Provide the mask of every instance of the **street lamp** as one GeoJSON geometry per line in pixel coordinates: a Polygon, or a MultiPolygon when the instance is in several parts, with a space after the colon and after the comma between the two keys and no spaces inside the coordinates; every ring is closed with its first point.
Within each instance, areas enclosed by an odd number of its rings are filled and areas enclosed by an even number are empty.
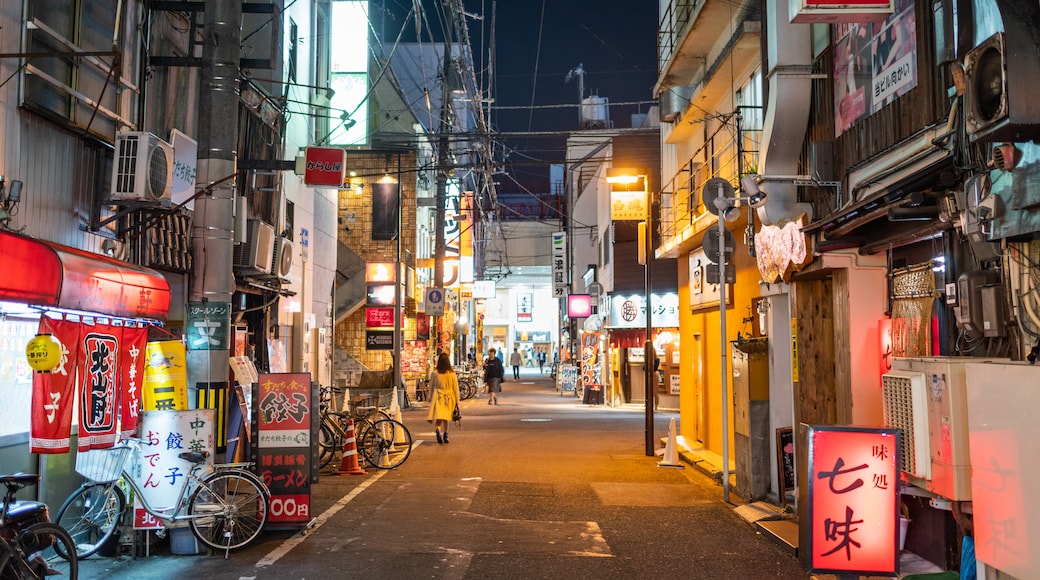
{"type": "Polygon", "coordinates": [[[718,270],[716,282],[719,287],[720,340],[721,364],[720,368],[721,410],[723,483],[723,500],[729,504],[729,446],[728,363],[726,307],[727,261],[728,252],[732,252],[733,248],[727,248],[727,238],[733,239],[725,227],[726,222],[731,222],[739,219],[740,211],[738,204],[742,202],[754,210],[766,204],[766,194],[759,189],[756,182],[746,177],[741,183],[745,193],[745,197],[735,197],[732,185],[723,178],[714,178],[705,183],[702,196],[706,209],[717,216],[717,240],[718,270]]]}
{"type": "Polygon", "coordinates": [[[644,359],[645,435],[645,454],[650,457],[655,456],[654,436],[653,377],[655,373],[653,364],[656,353],[652,340],[652,314],[651,303],[653,250],[652,197],[644,170],[630,168],[608,168],[606,180],[613,186],[618,185],[623,187],[611,190],[611,220],[644,219],[642,247],[645,279],[644,284],[645,330],[644,359]],[[622,196],[626,193],[641,194],[641,204],[623,203],[634,199],[621,200],[615,198],[615,194],[622,196]],[[640,207],[644,209],[643,216],[637,212],[629,213],[625,208],[640,207]]]}

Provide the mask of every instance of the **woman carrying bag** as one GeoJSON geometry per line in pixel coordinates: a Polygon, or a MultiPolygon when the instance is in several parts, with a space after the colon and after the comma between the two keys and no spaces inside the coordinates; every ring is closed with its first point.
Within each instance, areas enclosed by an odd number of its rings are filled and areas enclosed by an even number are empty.
{"type": "Polygon", "coordinates": [[[435,371],[431,373],[429,380],[431,396],[431,404],[427,420],[435,424],[437,443],[442,444],[449,443],[448,434],[448,426],[453,419],[457,409],[460,397],[458,380],[447,353],[439,354],[435,371]]]}

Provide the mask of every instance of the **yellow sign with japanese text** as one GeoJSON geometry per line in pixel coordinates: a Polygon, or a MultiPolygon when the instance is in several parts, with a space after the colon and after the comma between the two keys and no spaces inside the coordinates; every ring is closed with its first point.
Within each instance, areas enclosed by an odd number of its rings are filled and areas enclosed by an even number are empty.
{"type": "Polygon", "coordinates": [[[143,411],[164,410],[188,410],[186,359],[186,347],[180,340],[147,342],[144,370],[143,391],[143,411]]]}

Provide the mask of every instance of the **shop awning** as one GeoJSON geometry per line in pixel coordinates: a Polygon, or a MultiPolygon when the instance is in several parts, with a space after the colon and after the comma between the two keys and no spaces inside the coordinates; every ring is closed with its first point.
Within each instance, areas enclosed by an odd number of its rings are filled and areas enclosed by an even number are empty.
{"type": "Polygon", "coordinates": [[[0,230],[0,300],[86,312],[117,317],[155,319],[164,320],[168,313],[170,297],[169,283],[161,274],[153,270],[62,245],[0,230]]]}

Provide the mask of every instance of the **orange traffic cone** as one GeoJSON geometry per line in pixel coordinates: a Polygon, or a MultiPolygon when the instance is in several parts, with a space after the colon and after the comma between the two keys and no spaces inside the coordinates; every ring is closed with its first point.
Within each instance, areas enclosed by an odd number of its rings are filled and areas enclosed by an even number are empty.
{"type": "Polygon", "coordinates": [[[341,465],[337,475],[364,475],[368,473],[361,468],[359,464],[355,436],[354,422],[351,418],[348,422],[347,435],[343,447],[341,465]]]}

